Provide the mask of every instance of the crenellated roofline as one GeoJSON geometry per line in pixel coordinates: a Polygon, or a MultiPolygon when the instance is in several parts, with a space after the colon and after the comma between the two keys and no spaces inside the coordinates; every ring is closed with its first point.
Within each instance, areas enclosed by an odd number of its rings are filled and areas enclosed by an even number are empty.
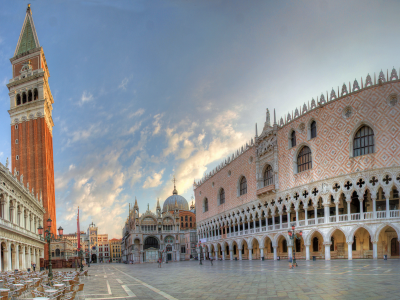
{"type": "Polygon", "coordinates": [[[292,122],[302,116],[308,113],[326,105],[327,104],[343,99],[348,96],[353,95],[358,93],[378,86],[382,86],[386,84],[399,82],[398,74],[395,68],[393,68],[389,77],[388,69],[386,79],[382,70],[379,72],[378,82],[376,78],[376,73],[374,73],[374,81],[372,84],[372,77],[368,74],[365,81],[365,86],[361,76],[361,89],[359,86],[357,79],[355,79],[352,86],[349,80],[348,90],[346,83],[343,83],[341,93],[339,91],[339,85],[336,96],[336,91],[332,88],[329,98],[328,95],[328,90],[326,93],[326,99],[323,93],[318,97],[316,101],[312,98],[310,106],[310,100],[307,105],[305,102],[302,106],[296,107],[294,111],[293,110],[283,117],[281,117],[278,123],[279,128],[281,128],[292,122]]]}

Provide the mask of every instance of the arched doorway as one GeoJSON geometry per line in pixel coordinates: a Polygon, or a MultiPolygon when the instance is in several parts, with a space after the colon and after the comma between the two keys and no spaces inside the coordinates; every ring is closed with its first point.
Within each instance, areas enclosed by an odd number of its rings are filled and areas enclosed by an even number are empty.
{"type": "Polygon", "coordinates": [[[373,258],[373,251],[371,241],[370,243],[371,239],[369,232],[364,228],[361,227],[355,231],[353,239],[352,250],[352,258],[373,258]]]}
{"type": "Polygon", "coordinates": [[[255,260],[261,259],[260,256],[260,249],[259,244],[257,239],[253,239],[252,244],[252,259],[255,260]]]}
{"type": "Polygon", "coordinates": [[[173,245],[175,240],[174,237],[170,236],[167,236],[164,240],[166,256],[165,259],[167,261],[172,261],[173,259],[173,245]]]}
{"type": "Polygon", "coordinates": [[[273,248],[271,239],[267,236],[264,241],[264,247],[263,254],[265,259],[273,259],[273,248]]]}
{"type": "Polygon", "coordinates": [[[97,263],[97,255],[96,254],[92,254],[92,263],[97,263]]]}
{"type": "Polygon", "coordinates": [[[340,230],[339,229],[335,229],[331,235],[330,240],[331,241],[330,252],[331,259],[342,259],[347,258],[347,253],[348,247],[347,247],[345,234],[340,230]]]}
{"type": "Polygon", "coordinates": [[[158,258],[159,254],[158,255],[159,246],[159,242],[157,238],[151,236],[146,238],[144,243],[143,250],[144,250],[143,257],[143,261],[146,262],[156,262],[158,258]]]}

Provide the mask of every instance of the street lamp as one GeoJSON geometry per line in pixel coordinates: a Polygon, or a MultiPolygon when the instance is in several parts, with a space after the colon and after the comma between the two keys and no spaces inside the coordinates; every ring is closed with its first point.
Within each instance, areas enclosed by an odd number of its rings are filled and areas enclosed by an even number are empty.
{"type": "Polygon", "coordinates": [[[202,265],[202,253],[201,240],[199,243],[200,260],[199,264],[202,265]]]}
{"type": "Polygon", "coordinates": [[[295,245],[294,240],[297,240],[295,239],[301,240],[302,235],[302,231],[300,231],[297,233],[295,233],[295,226],[296,225],[292,224],[292,230],[289,230],[288,233],[289,236],[292,241],[292,245],[294,246],[293,256],[291,269],[292,267],[293,269],[295,265],[297,268],[297,264],[295,256],[295,245]]]}
{"type": "Polygon", "coordinates": [[[60,237],[58,240],[51,232],[51,229],[52,221],[50,218],[46,221],[48,229],[44,231],[44,227],[43,229],[40,224],[38,231],[41,240],[45,240],[48,244],[49,264],[49,275],[48,273],[49,281],[53,279],[52,267],[51,258],[51,251],[50,244],[53,240],[53,242],[62,240],[63,230],[64,229],[60,226],[58,229],[58,233],[60,237]],[[43,239],[42,237],[43,234],[43,239]]]}

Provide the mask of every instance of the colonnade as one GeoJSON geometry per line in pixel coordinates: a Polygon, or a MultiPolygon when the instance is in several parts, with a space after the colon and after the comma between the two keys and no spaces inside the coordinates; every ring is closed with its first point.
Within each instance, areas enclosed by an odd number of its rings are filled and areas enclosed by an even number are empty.
{"type": "Polygon", "coordinates": [[[26,270],[27,268],[31,268],[31,264],[35,263],[38,268],[40,267],[40,258],[44,258],[44,247],[40,247],[31,245],[24,243],[17,242],[9,240],[0,240],[0,247],[1,245],[0,254],[0,271],[12,271],[16,269],[21,270],[26,270]]]}

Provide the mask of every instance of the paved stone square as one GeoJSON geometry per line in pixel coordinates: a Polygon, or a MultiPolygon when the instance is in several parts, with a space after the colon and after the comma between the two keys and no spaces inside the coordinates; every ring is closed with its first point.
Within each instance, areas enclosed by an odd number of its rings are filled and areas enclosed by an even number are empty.
{"type": "Polygon", "coordinates": [[[298,261],[299,267],[295,269],[288,269],[288,261],[254,261],[215,261],[213,266],[206,260],[201,267],[198,261],[187,261],[163,264],[161,269],[155,264],[138,264],[134,265],[120,264],[92,264],[89,270],[90,277],[85,282],[85,299],[260,299],[400,299],[400,260],[366,260],[298,261]]]}

